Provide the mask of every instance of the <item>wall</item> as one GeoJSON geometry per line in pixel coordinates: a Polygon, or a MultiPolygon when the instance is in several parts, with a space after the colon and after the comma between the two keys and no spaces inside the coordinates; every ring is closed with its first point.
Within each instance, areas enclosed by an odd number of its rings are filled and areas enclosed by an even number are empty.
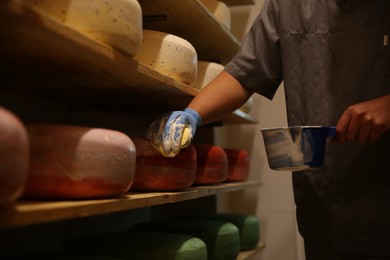
{"type": "MultiPolygon", "coordinates": [[[[291,173],[269,170],[262,137],[260,132],[260,128],[283,126],[287,126],[283,86],[281,86],[274,99],[270,101],[259,95],[254,94],[254,105],[250,115],[256,119],[258,123],[251,125],[225,126],[215,129],[215,135],[216,143],[224,147],[243,148],[250,152],[251,158],[251,174],[249,180],[261,180],[263,184],[259,189],[252,189],[219,196],[219,211],[231,211],[249,214],[255,214],[261,221],[261,240],[266,243],[266,248],[261,254],[261,260],[303,260],[304,256],[302,239],[297,231],[291,179],[291,173]]],[[[258,0],[254,6],[246,6],[232,7],[232,31],[239,39],[243,37],[260,10],[263,0],[258,0]]]]}

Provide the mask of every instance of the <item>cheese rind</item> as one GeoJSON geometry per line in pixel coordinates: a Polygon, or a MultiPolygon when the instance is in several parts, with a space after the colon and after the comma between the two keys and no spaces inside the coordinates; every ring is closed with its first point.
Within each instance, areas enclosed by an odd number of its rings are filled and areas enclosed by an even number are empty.
{"type": "Polygon", "coordinates": [[[19,199],[23,191],[27,179],[29,160],[29,141],[25,127],[21,120],[12,112],[5,108],[0,107],[0,184],[0,207],[11,203],[19,199]]]}
{"type": "Polygon", "coordinates": [[[228,6],[224,3],[220,1],[212,0],[201,0],[201,1],[215,18],[219,24],[220,24],[224,27],[229,30],[231,29],[231,12],[228,6]]]}
{"type": "Polygon", "coordinates": [[[195,82],[197,75],[197,54],[195,48],[187,40],[171,34],[152,30],[143,30],[143,39],[142,44],[137,54],[134,59],[145,66],[150,68],[164,75],[175,79],[185,84],[190,85],[195,82]]]}
{"type": "Polygon", "coordinates": [[[198,69],[196,81],[193,86],[198,89],[202,89],[203,88],[210,82],[214,79],[224,70],[224,66],[220,64],[213,62],[204,61],[200,60],[202,61],[198,61],[198,69]]]}
{"type": "Polygon", "coordinates": [[[134,178],[136,154],[135,147],[131,139],[123,133],[113,130],[66,125],[46,124],[28,124],[27,129],[31,145],[31,157],[27,183],[24,192],[23,196],[30,198],[49,199],[72,199],[103,198],[117,196],[127,192],[132,184],[134,178]]]}
{"type": "Polygon", "coordinates": [[[151,222],[141,223],[133,226],[131,230],[144,231],[152,231],[169,232],[187,235],[197,237],[204,241],[207,246],[207,260],[217,260],[236,259],[239,253],[240,241],[238,228],[234,224],[225,221],[207,220],[198,220],[174,219],[170,220],[155,222],[151,222]]]}
{"type": "Polygon", "coordinates": [[[132,56],[136,54],[141,44],[142,38],[142,10],[137,0],[112,0],[108,1],[102,0],[90,0],[86,1],[74,0],[22,0],[32,4],[51,17],[71,28],[99,42],[101,42],[118,49],[132,56]]]}
{"type": "Polygon", "coordinates": [[[251,215],[236,213],[217,213],[213,214],[204,214],[194,215],[188,218],[200,220],[202,219],[206,220],[221,221],[225,221],[233,223],[239,229],[240,239],[240,251],[250,250],[255,248],[259,242],[260,238],[260,223],[259,219],[255,216],[251,215]]]}

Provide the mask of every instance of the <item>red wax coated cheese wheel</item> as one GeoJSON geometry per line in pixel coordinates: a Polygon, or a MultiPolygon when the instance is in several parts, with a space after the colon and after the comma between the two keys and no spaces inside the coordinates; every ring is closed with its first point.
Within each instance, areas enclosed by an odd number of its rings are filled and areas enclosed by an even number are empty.
{"type": "Polygon", "coordinates": [[[131,190],[146,191],[170,191],[181,190],[190,187],[193,183],[196,172],[196,160],[197,156],[194,147],[191,145],[188,147],[181,150],[179,154],[172,158],[162,156],[161,154],[150,145],[148,140],[138,137],[133,137],[132,139],[136,147],[137,152],[136,167],[134,181],[131,190]]]}
{"type": "Polygon", "coordinates": [[[18,117],[8,110],[0,107],[0,185],[0,206],[8,204],[18,199],[22,193],[27,178],[29,154],[29,144],[26,129],[18,117]]]}
{"type": "Polygon", "coordinates": [[[225,150],[228,160],[228,176],[226,180],[227,181],[243,181],[247,179],[249,175],[250,158],[248,152],[242,149],[225,148],[224,151],[225,150]]]}
{"type": "Polygon", "coordinates": [[[118,196],[128,191],[134,178],[135,160],[135,148],[131,139],[121,132],[104,129],[74,126],[34,124],[27,127],[31,143],[31,160],[28,180],[24,194],[25,197],[51,199],[75,199],[98,198],[118,196]]]}
{"type": "Polygon", "coordinates": [[[197,153],[197,171],[194,183],[199,185],[219,183],[225,181],[227,177],[228,173],[228,165],[227,156],[223,148],[218,146],[202,144],[194,145],[197,153]]]}

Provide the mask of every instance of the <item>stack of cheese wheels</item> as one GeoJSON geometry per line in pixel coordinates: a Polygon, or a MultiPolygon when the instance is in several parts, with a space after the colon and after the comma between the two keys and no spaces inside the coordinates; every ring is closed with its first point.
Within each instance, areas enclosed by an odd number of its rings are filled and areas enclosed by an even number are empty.
{"type": "Polygon", "coordinates": [[[37,9],[69,27],[94,40],[111,46],[132,56],[136,54],[141,44],[142,38],[142,13],[141,8],[137,0],[90,0],[86,1],[74,0],[22,0],[22,1],[33,4],[37,9]]]}
{"type": "Polygon", "coordinates": [[[249,175],[250,159],[250,157],[247,151],[243,149],[225,148],[224,149],[224,150],[227,156],[228,164],[228,176],[226,180],[227,181],[243,181],[247,179],[249,175]]]}
{"type": "Polygon", "coordinates": [[[133,231],[122,233],[109,233],[86,236],[77,238],[69,242],[66,247],[68,251],[82,253],[92,253],[104,255],[110,255],[126,259],[168,260],[173,259],[179,259],[194,260],[207,259],[207,251],[205,243],[200,239],[195,237],[186,235],[162,232],[154,232],[133,231]]]}
{"type": "Polygon", "coordinates": [[[128,191],[132,183],[134,176],[136,153],[134,144],[128,136],[120,132],[112,130],[74,126],[58,125],[32,124],[27,126],[31,144],[31,160],[27,184],[23,195],[28,198],[61,199],[71,199],[98,198],[118,196],[128,191]]]}
{"type": "Polygon", "coordinates": [[[136,147],[136,165],[134,182],[130,190],[145,191],[173,191],[186,189],[192,185],[195,179],[197,163],[197,156],[193,145],[181,150],[179,154],[172,158],[163,156],[154,148],[150,145],[149,141],[141,137],[131,137],[136,147]]]}
{"type": "Polygon", "coordinates": [[[198,61],[198,69],[196,81],[193,86],[194,87],[198,89],[202,89],[203,88],[210,82],[215,78],[224,70],[224,66],[220,64],[213,62],[204,61],[200,60],[202,61],[198,61]]]}
{"type": "Polygon", "coordinates": [[[195,144],[194,146],[196,150],[197,156],[197,163],[196,176],[193,184],[202,185],[212,184],[219,183],[225,181],[228,175],[228,163],[227,156],[223,148],[215,145],[201,144],[195,144]]]}
{"type": "Polygon", "coordinates": [[[24,125],[18,117],[12,112],[5,108],[0,107],[0,187],[0,207],[11,203],[17,200],[21,195],[25,185],[27,177],[29,160],[29,143],[26,129],[24,125]]]}
{"type": "Polygon", "coordinates": [[[148,222],[137,224],[130,229],[133,231],[154,231],[169,232],[187,235],[197,237],[204,241],[207,246],[207,260],[215,260],[236,259],[240,250],[239,230],[234,224],[224,221],[208,220],[202,219],[203,220],[182,219],[171,219],[173,220],[168,220],[156,222],[148,222]]]}
{"type": "Polygon", "coordinates": [[[199,220],[203,219],[204,220],[209,220],[226,221],[231,223],[235,225],[239,229],[240,239],[240,251],[250,250],[255,248],[258,244],[260,239],[260,222],[257,217],[251,215],[235,213],[216,213],[214,214],[193,215],[189,218],[199,220]]]}
{"type": "Polygon", "coordinates": [[[220,1],[214,0],[201,0],[202,4],[204,4],[209,11],[215,18],[219,24],[229,30],[231,29],[231,12],[228,6],[224,3],[220,1]]]}
{"type": "Polygon", "coordinates": [[[197,54],[195,48],[186,40],[174,35],[162,32],[151,30],[143,30],[143,39],[142,44],[137,54],[134,59],[145,66],[162,74],[185,84],[190,85],[195,82],[197,75],[197,54]]]}

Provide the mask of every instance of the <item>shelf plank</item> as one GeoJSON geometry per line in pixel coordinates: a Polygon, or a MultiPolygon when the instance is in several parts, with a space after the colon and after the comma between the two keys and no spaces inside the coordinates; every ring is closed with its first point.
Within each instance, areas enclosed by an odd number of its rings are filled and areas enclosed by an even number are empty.
{"type": "Polygon", "coordinates": [[[262,183],[258,181],[248,181],[244,182],[223,183],[217,185],[199,186],[195,186],[179,192],[164,192],[140,193],[130,192],[118,198],[92,200],[70,201],[20,201],[6,208],[0,208],[0,228],[11,228],[62,220],[105,214],[127,210],[177,202],[204,197],[226,192],[231,192],[249,188],[259,187],[262,183]]]}
{"type": "Polygon", "coordinates": [[[219,24],[212,13],[208,11],[206,7],[202,4],[200,0],[156,0],[152,1],[146,0],[140,0],[139,2],[142,8],[144,19],[144,28],[161,31],[173,34],[183,38],[190,42],[195,48],[197,52],[199,60],[205,60],[217,62],[225,65],[237,52],[241,42],[233,35],[231,31],[219,24]]]}
{"type": "Polygon", "coordinates": [[[255,0],[220,0],[223,2],[227,5],[229,6],[233,6],[248,5],[253,5],[255,4],[255,0]]]}
{"type": "Polygon", "coordinates": [[[259,254],[264,250],[265,246],[266,246],[264,242],[260,242],[255,249],[251,250],[245,251],[240,252],[239,257],[238,255],[237,260],[254,260],[259,259],[259,254]]]}

